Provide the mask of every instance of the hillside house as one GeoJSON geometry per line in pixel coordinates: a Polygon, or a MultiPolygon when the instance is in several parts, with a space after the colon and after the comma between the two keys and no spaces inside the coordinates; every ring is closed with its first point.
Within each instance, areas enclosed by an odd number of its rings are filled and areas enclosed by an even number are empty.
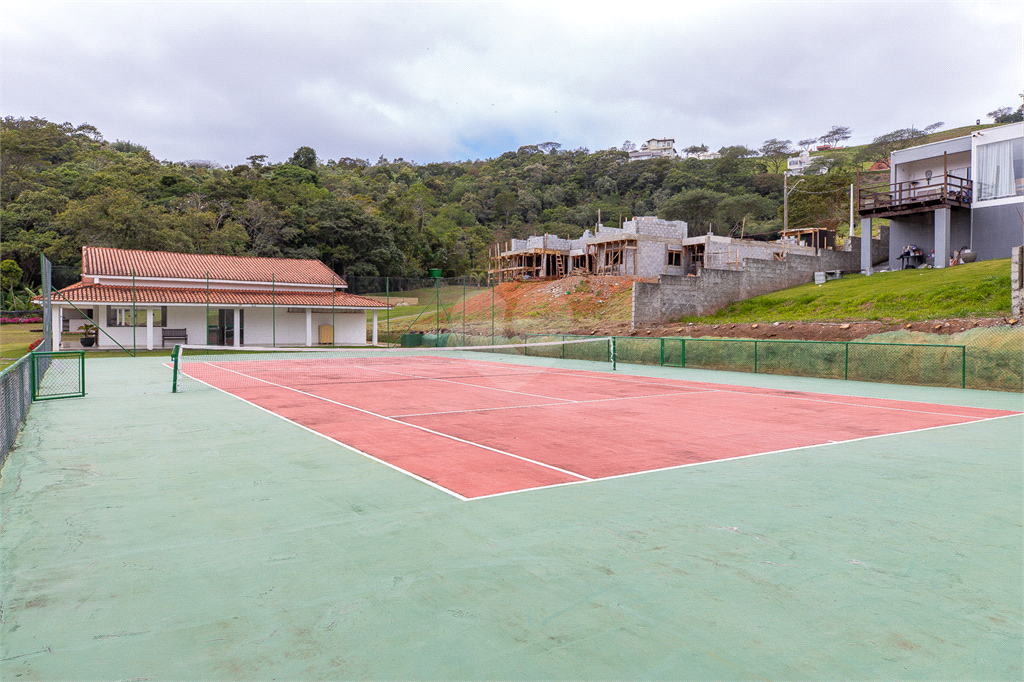
{"type": "Polygon", "coordinates": [[[60,349],[64,333],[79,331],[84,324],[93,323],[101,330],[96,342],[99,347],[136,346],[151,349],[173,343],[240,347],[244,345],[263,346],[366,345],[366,313],[373,312],[371,344],[377,345],[377,311],[389,308],[385,303],[345,292],[346,282],[319,260],[243,257],[83,247],[81,281],[53,293],[53,348],[60,349]]]}
{"type": "Polygon", "coordinates": [[[859,186],[858,205],[862,232],[870,229],[873,218],[890,218],[890,269],[900,268],[899,256],[906,246],[913,245],[929,257],[934,267],[946,267],[956,252],[965,247],[974,252],[979,260],[1006,258],[1013,247],[1024,244],[1024,122],[990,128],[965,136],[901,150],[892,154],[889,182],[859,186]]]}
{"type": "Polygon", "coordinates": [[[652,158],[663,158],[661,157],[674,158],[678,156],[674,146],[674,139],[667,138],[665,139],[651,139],[641,145],[640,149],[629,153],[629,161],[634,161],[652,158]]]}

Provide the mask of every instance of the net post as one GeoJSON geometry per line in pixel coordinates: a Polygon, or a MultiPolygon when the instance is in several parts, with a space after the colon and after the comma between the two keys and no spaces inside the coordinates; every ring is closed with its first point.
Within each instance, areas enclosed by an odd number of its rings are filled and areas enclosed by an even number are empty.
{"type": "Polygon", "coordinates": [[[180,345],[176,344],[172,351],[173,364],[172,373],[172,393],[177,393],[177,388],[179,365],[180,345]]]}
{"type": "Polygon", "coordinates": [[[616,360],[616,339],[614,336],[610,338],[609,346],[612,364],[613,371],[615,371],[617,367],[616,360]]]}

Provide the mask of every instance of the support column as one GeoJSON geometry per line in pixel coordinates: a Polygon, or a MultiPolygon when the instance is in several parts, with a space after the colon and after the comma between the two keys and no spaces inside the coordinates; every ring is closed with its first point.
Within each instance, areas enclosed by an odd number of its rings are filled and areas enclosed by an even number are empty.
{"type": "Polygon", "coordinates": [[[52,350],[57,351],[61,350],[61,339],[63,323],[63,308],[57,306],[52,307],[51,320],[52,327],[51,332],[51,340],[52,350]]]}
{"type": "Polygon", "coordinates": [[[312,344],[312,308],[305,308],[306,322],[306,346],[311,348],[312,344]]]}
{"type": "Polygon", "coordinates": [[[377,347],[378,343],[378,311],[373,309],[372,316],[372,345],[377,347]]]}
{"type": "Polygon", "coordinates": [[[234,318],[233,323],[233,347],[240,347],[241,329],[241,308],[234,308],[233,313],[234,318]]]}
{"type": "Polygon", "coordinates": [[[950,241],[950,221],[951,209],[947,208],[942,208],[934,211],[934,248],[935,252],[934,267],[939,268],[947,267],[951,256],[950,241]]]}
{"type": "Polygon", "coordinates": [[[864,274],[868,275],[872,275],[872,258],[871,254],[872,238],[872,221],[870,217],[861,219],[861,268],[864,274]]]}
{"type": "Polygon", "coordinates": [[[153,351],[154,347],[153,342],[154,318],[154,309],[151,307],[146,307],[146,314],[147,325],[146,334],[146,342],[147,350],[153,351]]]}

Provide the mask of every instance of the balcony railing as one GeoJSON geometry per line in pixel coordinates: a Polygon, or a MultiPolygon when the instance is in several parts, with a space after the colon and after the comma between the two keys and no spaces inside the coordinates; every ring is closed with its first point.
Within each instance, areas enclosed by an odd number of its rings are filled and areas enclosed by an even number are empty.
{"type": "Polygon", "coordinates": [[[943,207],[956,206],[969,207],[971,203],[971,181],[950,174],[946,174],[926,180],[914,180],[895,183],[881,183],[863,186],[858,189],[858,201],[859,213],[863,215],[895,215],[928,211],[943,207]]]}

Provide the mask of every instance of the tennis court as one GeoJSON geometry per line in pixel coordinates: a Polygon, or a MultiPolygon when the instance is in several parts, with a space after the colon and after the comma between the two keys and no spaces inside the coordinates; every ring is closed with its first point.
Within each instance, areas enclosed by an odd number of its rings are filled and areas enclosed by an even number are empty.
{"type": "Polygon", "coordinates": [[[1022,400],[1019,394],[640,366],[618,366],[588,360],[461,353],[448,357],[427,353],[352,362],[229,356],[183,364],[177,394],[165,358],[88,359],[86,397],[36,403],[0,477],[0,678],[13,680],[130,679],[669,679],[1021,679],[1024,658],[1022,400]]]}
{"type": "Polygon", "coordinates": [[[264,356],[194,356],[195,362],[183,365],[186,375],[438,487],[462,499],[474,498],[815,446],[1009,416],[1016,412],[736,386],[482,360],[488,353],[456,350],[431,355],[338,353],[336,357],[303,358],[304,353],[267,352],[264,356]]]}

